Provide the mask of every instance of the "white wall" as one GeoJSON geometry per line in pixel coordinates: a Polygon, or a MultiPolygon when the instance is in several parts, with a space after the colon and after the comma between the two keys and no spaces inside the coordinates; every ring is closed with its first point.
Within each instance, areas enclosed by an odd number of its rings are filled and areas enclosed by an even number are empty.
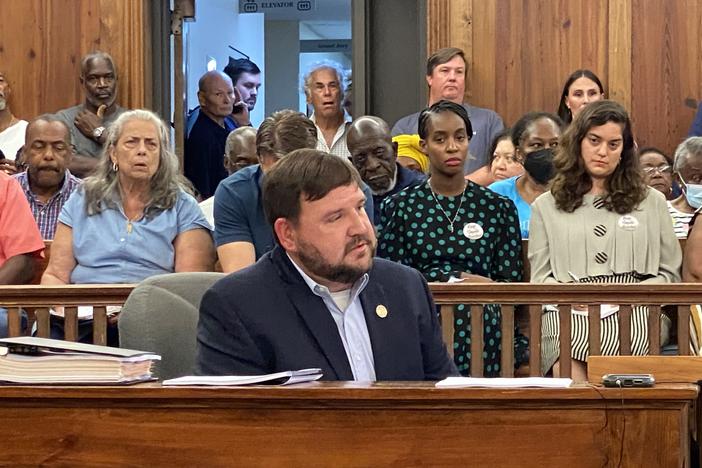
{"type": "Polygon", "coordinates": [[[187,87],[187,110],[191,109],[198,105],[197,94],[197,83],[201,75],[206,72],[207,55],[217,59],[217,69],[222,70],[227,65],[229,55],[239,59],[238,54],[227,46],[231,45],[245,53],[262,71],[262,82],[256,106],[251,115],[252,124],[257,127],[264,118],[265,106],[265,77],[264,18],[263,13],[245,14],[238,14],[238,0],[208,0],[196,2],[196,22],[186,23],[188,29],[185,46],[187,61],[186,75],[187,87]]]}
{"type": "Polygon", "coordinates": [[[266,116],[280,109],[294,109],[298,108],[299,70],[299,54],[300,50],[299,33],[299,23],[296,19],[288,21],[265,21],[265,42],[268,46],[266,53],[266,67],[268,71],[268,79],[266,83],[268,87],[268,92],[266,100],[266,116]]]}

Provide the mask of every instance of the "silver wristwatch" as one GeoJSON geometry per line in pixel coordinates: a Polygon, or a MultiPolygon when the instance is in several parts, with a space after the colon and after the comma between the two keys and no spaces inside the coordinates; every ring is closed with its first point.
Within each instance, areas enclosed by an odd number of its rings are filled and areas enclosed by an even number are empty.
{"type": "Polygon", "coordinates": [[[92,134],[95,139],[100,139],[103,134],[105,130],[105,127],[103,126],[99,126],[94,129],[92,134]]]}

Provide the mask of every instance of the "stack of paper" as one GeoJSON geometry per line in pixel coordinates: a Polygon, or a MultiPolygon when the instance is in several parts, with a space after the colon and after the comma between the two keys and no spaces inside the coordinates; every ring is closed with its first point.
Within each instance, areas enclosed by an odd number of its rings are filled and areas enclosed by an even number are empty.
{"type": "Polygon", "coordinates": [[[323,376],[321,369],[317,368],[310,368],[293,371],[287,371],[263,375],[235,376],[188,376],[167,380],[162,383],[165,386],[187,386],[196,385],[219,386],[236,386],[262,384],[265,385],[287,385],[318,380],[323,376]]]}
{"type": "Polygon", "coordinates": [[[462,377],[449,377],[435,384],[437,388],[485,387],[491,388],[568,388],[572,383],[572,379],[568,378],[545,378],[539,377],[517,378],[484,378],[462,377]]]}
{"type": "Polygon", "coordinates": [[[20,384],[125,384],[151,380],[153,362],[162,359],[157,355],[141,351],[93,345],[32,337],[0,339],[0,382],[20,384]]]}

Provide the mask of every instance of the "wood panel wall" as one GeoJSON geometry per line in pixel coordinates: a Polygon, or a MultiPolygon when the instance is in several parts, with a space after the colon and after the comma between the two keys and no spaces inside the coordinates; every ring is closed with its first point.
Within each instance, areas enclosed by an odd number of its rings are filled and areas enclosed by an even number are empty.
{"type": "Polygon", "coordinates": [[[556,111],[564,82],[571,72],[580,68],[590,68],[601,78],[609,97],[620,102],[630,110],[638,143],[642,146],[655,145],[670,153],[686,135],[695,112],[697,101],[702,99],[702,2],[695,0],[428,0],[427,35],[428,54],[446,45],[464,48],[469,64],[465,98],[473,104],[495,109],[509,126],[528,110],[556,111]]]}
{"type": "Polygon", "coordinates": [[[12,88],[10,104],[14,114],[21,118],[29,119],[37,115],[75,105],[83,101],[82,89],[78,80],[81,57],[90,51],[101,50],[112,54],[118,69],[118,103],[127,108],[149,107],[151,102],[150,58],[151,50],[148,41],[148,0],[0,0],[0,67],[6,74],[12,88]]]}

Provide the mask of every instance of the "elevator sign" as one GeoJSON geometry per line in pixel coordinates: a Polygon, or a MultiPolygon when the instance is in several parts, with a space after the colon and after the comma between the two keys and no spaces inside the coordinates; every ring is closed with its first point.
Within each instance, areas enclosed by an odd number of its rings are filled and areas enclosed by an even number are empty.
{"type": "Polygon", "coordinates": [[[239,13],[278,13],[307,12],[315,9],[315,0],[283,0],[279,1],[261,0],[239,0],[239,13]]]}

